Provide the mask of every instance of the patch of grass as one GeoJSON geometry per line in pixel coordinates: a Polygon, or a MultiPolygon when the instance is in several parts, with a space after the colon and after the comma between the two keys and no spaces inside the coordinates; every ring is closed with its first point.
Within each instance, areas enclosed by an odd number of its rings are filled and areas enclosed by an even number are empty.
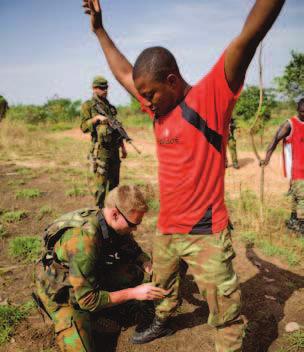
{"type": "Polygon", "coordinates": [[[159,201],[157,199],[153,198],[150,198],[148,202],[149,210],[158,211],[159,209],[159,201]]]}
{"type": "Polygon", "coordinates": [[[8,185],[11,186],[16,186],[25,185],[26,182],[22,179],[18,179],[20,180],[12,180],[8,182],[8,185]]]}
{"type": "Polygon", "coordinates": [[[40,238],[35,236],[25,236],[21,237],[17,237],[9,241],[9,247],[8,245],[10,255],[25,263],[35,262],[39,257],[41,253],[42,246],[42,242],[40,238]]]}
{"type": "Polygon", "coordinates": [[[47,206],[42,206],[39,211],[38,218],[41,219],[45,216],[47,215],[51,215],[53,212],[53,208],[49,206],[45,205],[47,206]]]}
{"type": "Polygon", "coordinates": [[[289,265],[292,266],[296,265],[300,263],[300,256],[291,248],[282,247],[269,241],[265,239],[259,239],[258,235],[254,232],[245,232],[241,235],[241,239],[245,244],[250,246],[255,245],[266,255],[269,256],[281,257],[282,259],[286,260],[289,265]]]}
{"type": "Polygon", "coordinates": [[[33,306],[32,302],[28,303],[18,307],[7,305],[0,305],[0,345],[1,345],[8,341],[12,334],[17,324],[28,315],[33,306]]]}
{"type": "Polygon", "coordinates": [[[303,350],[304,348],[304,330],[302,329],[300,330],[299,330],[289,334],[285,334],[283,339],[286,344],[286,346],[285,347],[281,347],[275,352],[299,352],[303,350]]]}
{"type": "Polygon", "coordinates": [[[5,223],[14,223],[18,222],[27,217],[27,215],[26,211],[20,210],[16,210],[18,211],[12,211],[4,212],[1,216],[1,220],[5,223]]]}
{"type": "Polygon", "coordinates": [[[25,175],[23,176],[32,175],[33,172],[32,169],[28,168],[25,168],[24,167],[16,169],[16,172],[20,175],[25,175]]]}
{"type": "Polygon", "coordinates": [[[35,188],[29,188],[31,189],[26,189],[20,190],[15,193],[17,198],[18,198],[30,199],[39,197],[43,194],[42,193],[39,189],[35,188]]]}
{"type": "Polygon", "coordinates": [[[87,189],[84,188],[77,185],[73,185],[73,188],[69,189],[65,192],[66,195],[70,197],[82,197],[87,195],[88,193],[87,189]]]}
{"type": "Polygon", "coordinates": [[[6,237],[7,236],[7,232],[3,225],[1,223],[0,226],[0,239],[6,237]]]}

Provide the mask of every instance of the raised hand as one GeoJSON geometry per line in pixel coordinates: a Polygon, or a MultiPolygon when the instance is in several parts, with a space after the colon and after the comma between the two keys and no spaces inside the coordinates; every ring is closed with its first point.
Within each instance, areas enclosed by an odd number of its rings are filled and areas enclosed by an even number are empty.
{"type": "Polygon", "coordinates": [[[102,20],[101,8],[100,5],[99,0],[83,0],[83,5],[82,5],[85,11],[84,10],[85,13],[90,15],[91,23],[91,30],[94,32],[103,27],[102,20]]]}

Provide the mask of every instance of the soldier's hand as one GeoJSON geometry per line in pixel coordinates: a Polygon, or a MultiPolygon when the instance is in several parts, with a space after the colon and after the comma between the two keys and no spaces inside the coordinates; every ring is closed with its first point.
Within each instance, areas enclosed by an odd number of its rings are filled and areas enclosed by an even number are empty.
{"type": "Polygon", "coordinates": [[[121,150],[121,154],[122,152],[121,158],[125,159],[126,158],[128,154],[126,149],[124,145],[122,145],[121,150]]]}
{"type": "Polygon", "coordinates": [[[148,262],[144,262],[142,265],[143,268],[145,272],[151,275],[153,271],[152,268],[152,262],[150,261],[146,261],[148,262]]]}
{"type": "Polygon", "coordinates": [[[85,11],[85,13],[90,15],[91,23],[91,29],[94,33],[95,32],[99,29],[103,28],[101,10],[99,0],[83,0],[83,5],[82,5],[85,11]]]}
{"type": "Polygon", "coordinates": [[[172,291],[170,290],[165,290],[155,286],[151,283],[146,283],[148,284],[143,284],[135,287],[132,289],[134,294],[134,299],[139,300],[157,300],[162,299],[172,291]]]}
{"type": "Polygon", "coordinates": [[[108,118],[105,116],[101,115],[97,115],[92,118],[92,122],[94,125],[97,124],[106,124],[108,122],[108,118]]]}

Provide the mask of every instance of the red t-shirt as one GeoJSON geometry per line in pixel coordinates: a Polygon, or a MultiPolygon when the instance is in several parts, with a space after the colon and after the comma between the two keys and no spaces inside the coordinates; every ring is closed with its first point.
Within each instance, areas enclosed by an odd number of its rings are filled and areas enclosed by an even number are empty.
{"type": "MultiPolygon", "coordinates": [[[[156,139],[159,171],[160,207],[158,226],[161,233],[168,234],[176,233],[207,234],[220,232],[228,225],[228,215],[224,200],[224,191],[225,157],[231,113],[238,96],[231,91],[226,80],[224,68],[225,54],[223,54],[210,72],[190,90],[184,100],[166,115],[154,120],[154,131],[156,139]]],[[[154,119],[153,112],[142,105],[143,109],[154,119]]]]}
{"type": "MultiPolygon", "coordinates": [[[[304,180],[304,122],[300,120],[297,116],[293,116],[289,121],[291,127],[291,131],[288,137],[284,141],[284,153],[290,144],[290,158],[291,164],[290,162],[291,169],[289,173],[292,180],[304,180]]],[[[286,155],[285,158],[285,175],[288,174],[287,170],[286,155]]]]}

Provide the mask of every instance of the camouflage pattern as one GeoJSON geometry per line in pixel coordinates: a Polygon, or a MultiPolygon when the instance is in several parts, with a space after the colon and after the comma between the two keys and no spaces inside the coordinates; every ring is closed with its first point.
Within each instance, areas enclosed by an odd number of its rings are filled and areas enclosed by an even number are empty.
{"type": "Polygon", "coordinates": [[[207,301],[210,311],[207,323],[217,329],[216,339],[215,343],[217,352],[228,352],[241,351],[242,341],[244,333],[244,324],[243,319],[240,315],[241,305],[241,299],[237,275],[233,270],[232,261],[235,255],[232,245],[230,230],[224,230],[223,232],[210,235],[195,235],[175,234],[165,235],[157,233],[153,242],[153,281],[156,285],[166,289],[173,289],[169,296],[159,302],[156,308],[156,315],[161,319],[165,319],[171,316],[176,309],[179,303],[180,267],[181,259],[187,263],[189,268],[189,273],[193,275],[201,294],[207,301]]]}
{"type": "Polygon", "coordinates": [[[7,102],[4,97],[0,95],[0,121],[4,118],[5,118],[6,113],[9,107],[7,102]]]}
{"type": "Polygon", "coordinates": [[[238,162],[236,144],[235,131],[236,127],[236,123],[234,118],[232,117],[231,119],[229,132],[228,143],[228,147],[233,165],[234,166],[238,166],[238,162]]]}
{"type": "Polygon", "coordinates": [[[97,219],[97,209],[83,209],[63,215],[46,229],[45,240],[47,244],[46,251],[41,261],[37,264],[36,273],[36,286],[37,294],[55,325],[56,340],[62,351],[94,351],[92,336],[92,314],[110,306],[109,298],[109,292],[136,286],[143,281],[143,274],[140,265],[149,258],[141,249],[135,241],[132,236],[120,236],[108,227],[104,228],[105,222],[97,219]]]}
{"type": "Polygon", "coordinates": [[[92,86],[93,88],[98,87],[104,88],[108,86],[108,81],[102,76],[97,76],[93,78],[92,86]]]}
{"type": "Polygon", "coordinates": [[[120,167],[119,148],[122,143],[122,139],[118,131],[112,129],[107,123],[94,126],[91,121],[92,118],[97,115],[101,115],[105,116],[109,119],[115,119],[117,114],[115,107],[110,104],[106,99],[100,99],[94,95],[92,99],[84,103],[81,108],[81,128],[84,133],[90,132],[92,141],[88,157],[90,164],[91,171],[94,176],[93,184],[89,185],[91,192],[95,198],[95,204],[101,208],[103,207],[105,197],[107,188],[110,190],[114,188],[119,184],[120,172],[120,167]]]}
{"type": "Polygon", "coordinates": [[[292,202],[291,207],[292,213],[296,213],[299,220],[304,220],[304,180],[295,180],[293,181],[292,182],[290,191],[292,198],[292,202]]]}

